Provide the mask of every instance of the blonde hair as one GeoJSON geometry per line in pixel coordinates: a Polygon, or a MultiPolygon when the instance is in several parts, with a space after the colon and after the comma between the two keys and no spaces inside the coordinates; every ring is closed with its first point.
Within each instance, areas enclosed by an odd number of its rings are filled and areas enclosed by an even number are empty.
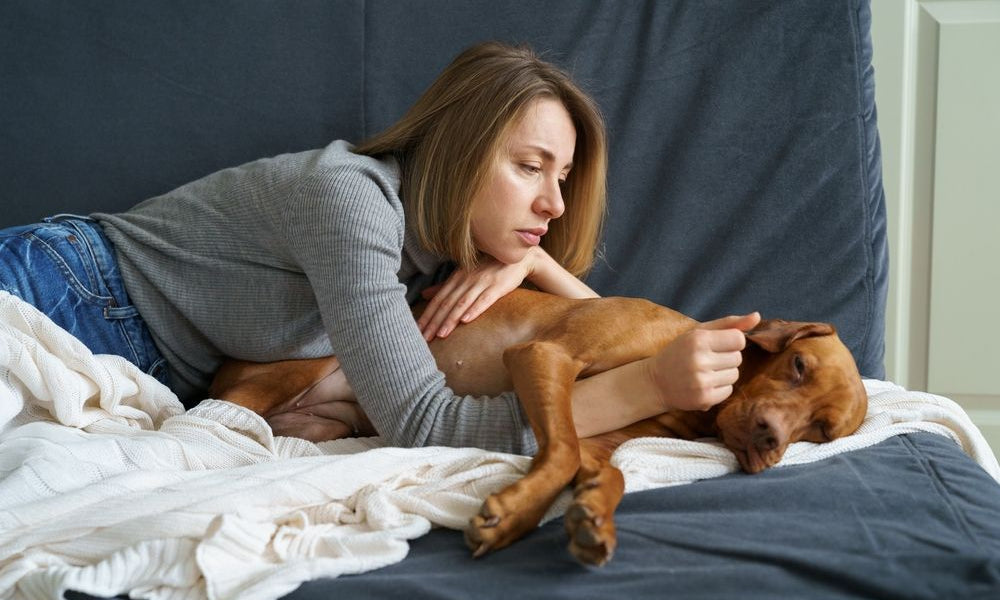
{"type": "Polygon", "coordinates": [[[354,152],[374,156],[391,154],[399,160],[402,174],[401,191],[409,222],[424,247],[469,269],[477,265],[480,254],[473,243],[470,224],[471,199],[484,186],[510,129],[528,105],[538,98],[557,98],[568,111],[577,133],[573,166],[563,190],[565,213],[552,221],[541,246],[569,272],[582,277],[592,266],[603,223],[606,198],[607,149],[603,119],[594,101],[574,84],[566,73],[537,57],[529,48],[489,42],[472,47],[459,54],[397,123],[358,146],[354,152]]]}

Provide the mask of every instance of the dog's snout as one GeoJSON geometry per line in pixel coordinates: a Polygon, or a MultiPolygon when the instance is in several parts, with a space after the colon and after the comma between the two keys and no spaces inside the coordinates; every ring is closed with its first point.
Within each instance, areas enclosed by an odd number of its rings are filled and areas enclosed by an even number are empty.
{"type": "Polygon", "coordinates": [[[778,449],[782,444],[782,430],[770,415],[765,414],[756,416],[755,426],[752,433],[752,443],[759,451],[770,451],[778,449]]]}
{"type": "Polygon", "coordinates": [[[771,427],[769,422],[765,419],[759,417],[753,432],[753,444],[758,448],[762,450],[772,450],[777,447],[777,440],[771,427]]]}

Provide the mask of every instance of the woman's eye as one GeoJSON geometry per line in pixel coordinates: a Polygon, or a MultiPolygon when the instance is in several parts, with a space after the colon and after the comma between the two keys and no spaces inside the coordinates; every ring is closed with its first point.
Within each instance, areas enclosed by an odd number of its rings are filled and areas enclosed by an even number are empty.
{"type": "Polygon", "coordinates": [[[537,174],[541,172],[541,168],[535,165],[525,164],[521,167],[527,172],[533,174],[537,174]]]}

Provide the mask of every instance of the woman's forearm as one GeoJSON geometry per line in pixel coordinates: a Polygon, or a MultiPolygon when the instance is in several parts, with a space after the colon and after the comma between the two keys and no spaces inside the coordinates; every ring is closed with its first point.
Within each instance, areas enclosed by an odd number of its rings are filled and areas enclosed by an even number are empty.
{"type": "Polygon", "coordinates": [[[574,423],[579,437],[587,437],[615,430],[661,413],[667,409],[651,374],[651,365],[649,359],[643,359],[579,380],[574,384],[572,399],[574,423]]]}
{"type": "Polygon", "coordinates": [[[541,248],[537,248],[537,255],[527,279],[541,291],[568,298],[593,298],[600,296],[582,281],[573,275],[564,268],[541,248]]]}

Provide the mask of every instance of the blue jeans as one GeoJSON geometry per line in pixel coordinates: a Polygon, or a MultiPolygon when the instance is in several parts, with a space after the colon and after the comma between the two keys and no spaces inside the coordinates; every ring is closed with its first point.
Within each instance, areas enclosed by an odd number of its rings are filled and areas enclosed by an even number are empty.
{"type": "Polygon", "coordinates": [[[122,356],[163,383],[168,384],[167,366],[138,310],[132,305],[124,286],[112,244],[104,234],[99,223],[90,218],[72,215],[57,215],[35,224],[18,226],[0,230],[0,288],[30,303],[80,340],[95,354],[112,354],[122,356]]]}

